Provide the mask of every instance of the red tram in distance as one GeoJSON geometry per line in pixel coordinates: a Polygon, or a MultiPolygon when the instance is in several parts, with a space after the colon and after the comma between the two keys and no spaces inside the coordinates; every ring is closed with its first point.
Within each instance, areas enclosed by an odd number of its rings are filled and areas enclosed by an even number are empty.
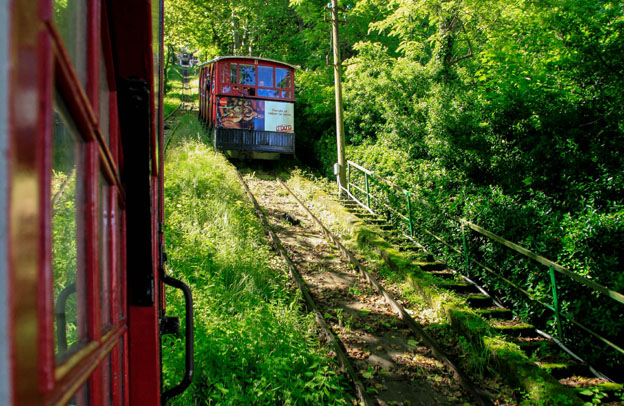
{"type": "Polygon", "coordinates": [[[294,113],[294,76],[295,66],[269,59],[256,57],[222,56],[200,65],[199,80],[199,117],[209,128],[213,137],[214,147],[227,153],[233,158],[246,157],[257,159],[279,159],[280,154],[295,154],[294,113]]]}
{"type": "Polygon", "coordinates": [[[163,196],[162,60],[162,0],[0,0],[0,405],[66,405],[85,406],[122,405],[161,406],[189,385],[192,374],[192,305],[189,288],[164,273],[163,196]],[[161,363],[161,334],[175,331],[179,320],[165,315],[164,283],[183,289],[187,302],[186,373],[174,387],[163,387],[161,363]]]}

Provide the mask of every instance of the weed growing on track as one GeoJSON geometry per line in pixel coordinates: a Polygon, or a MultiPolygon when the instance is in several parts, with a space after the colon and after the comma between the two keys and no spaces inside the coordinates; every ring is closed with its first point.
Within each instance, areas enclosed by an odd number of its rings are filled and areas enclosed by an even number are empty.
{"type": "MultiPolygon", "coordinates": [[[[231,165],[222,157],[196,137],[197,124],[181,127],[179,135],[182,139],[171,145],[167,153],[165,192],[166,227],[165,232],[169,257],[168,272],[188,283],[193,291],[195,315],[195,379],[190,389],[172,401],[173,405],[290,405],[351,404],[344,381],[330,366],[334,361],[327,357],[319,347],[313,320],[301,312],[299,299],[287,289],[287,280],[266,243],[261,225],[255,216],[231,165]]],[[[163,341],[164,380],[166,389],[177,383],[184,371],[183,352],[183,334],[166,336],[163,341]]],[[[167,293],[168,314],[184,315],[183,298],[175,291],[170,289],[167,293]]]]}

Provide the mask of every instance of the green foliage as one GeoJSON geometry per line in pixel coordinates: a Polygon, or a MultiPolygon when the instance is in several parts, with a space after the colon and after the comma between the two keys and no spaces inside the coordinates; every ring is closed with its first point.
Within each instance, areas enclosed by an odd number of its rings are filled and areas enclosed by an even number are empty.
{"type": "MultiPolygon", "coordinates": [[[[287,278],[275,260],[264,238],[263,230],[252,210],[232,167],[222,156],[195,139],[197,127],[182,123],[178,143],[168,150],[166,169],[166,223],[165,232],[169,256],[168,271],[189,284],[194,294],[195,322],[195,378],[191,389],[174,400],[172,404],[277,405],[349,404],[343,379],[334,372],[332,360],[319,348],[312,316],[303,316],[299,298],[293,296],[286,287],[287,278]]],[[[165,371],[165,387],[171,386],[183,373],[183,338],[167,335],[164,340],[163,360],[165,371]]],[[[183,297],[172,291],[167,293],[169,313],[184,314],[183,297]]]]}
{"type": "MultiPolygon", "coordinates": [[[[353,6],[340,16],[347,22],[340,25],[340,52],[345,59],[344,94],[348,157],[415,193],[413,215],[420,225],[461,246],[461,230],[447,215],[463,216],[486,228],[613,289],[624,291],[624,281],[620,269],[624,261],[621,245],[624,235],[624,91],[624,12],[619,1],[608,0],[484,1],[476,0],[356,0],[339,2],[340,7],[353,6]]],[[[221,0],[208,7],[200,1],[166,0],[182,23],[170,24],[172,36],[186,43],[197,43],[211,55],[234,52],[274,57],[302,65],[297,74],[296,128],[298,157],[316,166],[330,179],[336,156],[332,69],[324,65],[326,55],[331,53],[327,0],[292,0],[261,4],[256,0],[233,3],[221,0]]],[[[471,257],[483,261],[549,304],[552,299],[548,270],[530,264],[471,233],[467,236],[471,257]]],[[[611,339],[622,338],[624,308],[561,279],[562,309],[611,339]]],[[[529,302],[489,274],[471,268],[488,286],[505,294],[523,316],[555,332],[552,315],[529,302]]],[[[387,196],[387,201],[405,210],[405,196],[387,196]]],[[[588,337],[567,331],[570,342],[585,343],[588,337]]],[[[611,365],[621,365],[622,358],[607,353],[611,365]]],[[[455,259],[456,268],[464,267],[462,257],[455,259]]],[[[605,354],[603,350],[583,351],[591,355],[605,354]]],[[[440,254],[453,254],[441,247],[440,254]]]]}

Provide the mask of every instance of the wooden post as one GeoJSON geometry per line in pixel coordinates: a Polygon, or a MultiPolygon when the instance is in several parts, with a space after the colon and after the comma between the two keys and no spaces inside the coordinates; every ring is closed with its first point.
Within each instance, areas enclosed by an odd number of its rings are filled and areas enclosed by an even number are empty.
{"type": "Polygon", "coordinates": [[[338,7],[337,0],[332,0],[331,10],[332,34],[332,42],[334,62],[335,93],[336,111],[336,124],[337,144],[338,166],[338,172],[337,179],[341,193],[343,192],[341,188],[346,186],[345,151],[344,125],[343,118],[342,85],[341,87],[341,64],[339,43],[338,12],[338,7]]]}

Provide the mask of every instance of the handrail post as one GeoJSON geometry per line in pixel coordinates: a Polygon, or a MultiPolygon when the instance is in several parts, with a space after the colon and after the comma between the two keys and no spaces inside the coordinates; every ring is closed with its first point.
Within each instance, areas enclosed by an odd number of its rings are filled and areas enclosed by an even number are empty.
{"type": "Polygon", "coordinates": [[[408,221],[409,223],[410,236],[412,237],[414,236],[413,229],[413,222],[411,206],[411,192],[406,190],[403,192],[406,194],[407,198],[408,221]]]}
{"type": "Polygon", "coordinates": [[[364,176],[365,174],[365,183],[367,198],[367,205],[369,209],[373,209],[371,207],[370,201],[370,197],[369,180],[368,175],[365,171],[364,176]]]}
{"type": "Polygon", "coordinates": [[[463,250],[465,259],[465,271],[466,275],[470,275],[470,261],[467,246],[467,242],[464,223],[460,222],[461,225],[462,237],[463,250]]]}
{"type": "Polygon", "coordinates": [[[351,165],[349,161],[347,161],[348,176],[347,187],[348,193],[351,194],[351,165]]]}
{"type": "Polygon", "coordinates": [[[555,312],[558,334],[559,334],[559,338],[563,343],[564,339],[562,325],[560,315],[560,306],[558,298],[555,271],[553,267],[549,267],[553,297],[553,305],[555,312]]]}

